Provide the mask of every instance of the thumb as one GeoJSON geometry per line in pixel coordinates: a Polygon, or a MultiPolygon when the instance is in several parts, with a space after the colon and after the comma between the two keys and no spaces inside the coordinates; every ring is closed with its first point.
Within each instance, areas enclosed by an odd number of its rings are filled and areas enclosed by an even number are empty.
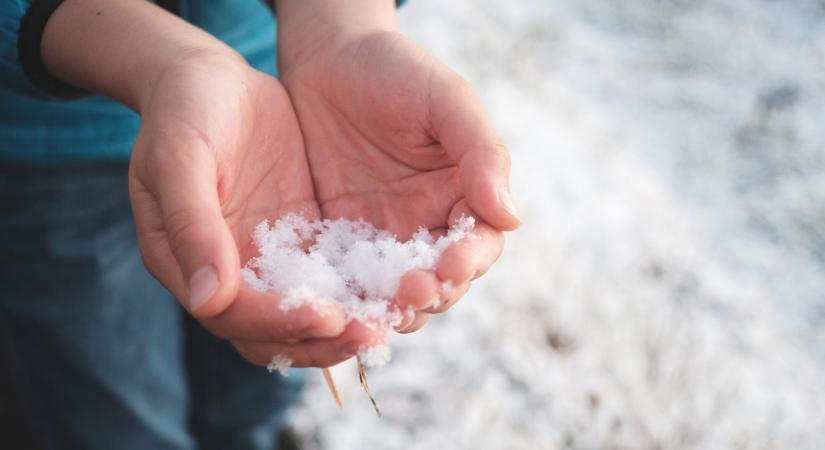
{"type": "Polygon", "coordinates": [[[513,230],[521,224],[521,220],[510,194],[509,187],[510,159],[509,153],[493,128],[485,114],[480,100],[468,83],[454,73],[447,73],[439,82],[435,82],[430,108],[434,133],[450,158],[458,164],[461,181],[465,197],[471,209],[489,224],[501,230],[513,230]]]}
{"type": "Polygon", "coordinates": [[[179,267],[182,278],[179,282],[180,287],[176,293],[178,298],[190,313],[199,318],[211,317],[221,313],[231,304],[238,292],[240,280],[240,265],[237,247],[231,232],[222,214],[218,193],[217,170],[213,152],[203,146],[195,145],[189,147],[170,149],[156,153],[166,160],[151,176],[154,182],[151,187],[160,206],[163,225],[170,250],[179,267]]]}

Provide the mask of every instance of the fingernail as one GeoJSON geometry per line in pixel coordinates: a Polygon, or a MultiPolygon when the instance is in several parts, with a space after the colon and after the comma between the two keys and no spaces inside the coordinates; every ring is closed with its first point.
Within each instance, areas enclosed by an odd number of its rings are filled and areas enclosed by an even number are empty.
{"type": "Polygon", "coordinates": [[[512,199],[511,195],[509,191],[506,187],[501,187],[498,191],[499,202],[506,212],[520,221],[521,219],[517,209],[512,199]]]}
{"type": "Polygon", "coordinates": [[[191,276],[189,280],[188,307],[189,311],[194,311],[200,308],[213,296],[217,289],[219,284],[216,270],[211,266],[207,266],[199,269],[191,276]]]}
{"type": "Polygon", "coordinates": [[[299,339],[304,339],[320,337],[325,337],[319,335],[319,333],[315,326],[315,317],[303,313],[294,315],[288,327],[298,331],[295,332],[299,339]]]}
{"type": "MultiPolygon", "coordinates": [[[[403,320],[396,326],[395,331],[401,331],[409,327],[413,323],[415,322],[417,315],[417,311],[411,306],[409,306],[403,315],[403,320]]],[[[424,310],[437,307],[440,300],[439,296],[435,295],[428,305],[423,308],[424,310]]]]}

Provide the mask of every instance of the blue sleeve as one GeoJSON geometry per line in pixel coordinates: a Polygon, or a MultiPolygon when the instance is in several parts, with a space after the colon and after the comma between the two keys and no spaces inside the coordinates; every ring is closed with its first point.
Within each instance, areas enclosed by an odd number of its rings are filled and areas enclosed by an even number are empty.
{"type": "Polygon", "coordinates": [[[18,94],[40,98],[48,98],[52,97],[33,84],[24,73],[19,56],[18,47],[18,38],[21,21],[26,12],[31,4],[31,0],[2,0],[0,4],[0,88],[18,94]]]}
{"type": "MultiPolygon", "coordinates": [[[[73,95],[61,95],[60,89],[53,89],[54,92],[48,92],[32,82],[23,69],[18,48],[18,39],[22,20],[34,0],[0,0],[0,89],[20,95],[38,98],[52,98],[69,97],[73,95]]],[[[397,6],[401,6],[406,0],[396,0],[397,6]]]]}

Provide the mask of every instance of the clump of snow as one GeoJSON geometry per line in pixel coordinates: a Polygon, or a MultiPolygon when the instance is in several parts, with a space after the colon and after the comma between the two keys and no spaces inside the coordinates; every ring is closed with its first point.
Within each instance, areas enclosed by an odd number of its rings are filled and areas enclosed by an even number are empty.
{"type": "MultiPolygon", "coordinates": [[[[389,231],[376,229],[373,225],[362,220],[354,221],[343,219],[311,222],[298,215],[289,214],[272,223],[264,221],[255,228],[253,239],[261,255],[249,261],[242,273],[247,283],[257,290],[283,294],[281,308],[287,310],[307,305],[320,312],[327,310],[337,301],[349,320],[357,320],[372,328],[379,327],[390,328],[402,323],[405,313],[397,309],[392,301],[403,275],[414,269],[433,270],[441,255],[449,245],[471,235],[476,220],[471,217],[461,217],[445,236],[434,239],[427,229],[422,227],[407,241],[401,242],[389,231]]],[[[367,365],[375,365],[389,360],[389,348],[381,348],[364,353],[370,356],[363,362],[367,365]]]]}
{"type": "Polygon", "coordinates": [[[288,371],[292,364],[293,360],[287,356],[282,354],[277,354],[279,355],[275,355],[267,366],[267,370],[271,373],[277,370],[282,376],[288,376],[288,371]]]}

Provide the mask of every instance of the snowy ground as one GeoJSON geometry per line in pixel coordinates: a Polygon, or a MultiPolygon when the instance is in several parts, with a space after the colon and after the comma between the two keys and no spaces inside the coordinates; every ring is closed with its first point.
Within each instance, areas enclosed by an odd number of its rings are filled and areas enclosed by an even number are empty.
{"type": "Polygon", "coordinates": [[[393,337],[394,359],[387,367],[371,371],[370,384],[385,416],[377,420],[350,364],[334,370],[348,407],[339,413],[316,370],[302,406],[294,416],[295,426],[309,449],[557,449],[594,450],[765,449],[822,450],[825,446],[825,32],[824,0],[523,0],[515,3],[489,0],[411,0],[401,13],[402,28],[473,81],[513,154],[513,190],[526,224],[511,236],[502,259],[449,314],[438,317],[417,334],[393,337]]]}

